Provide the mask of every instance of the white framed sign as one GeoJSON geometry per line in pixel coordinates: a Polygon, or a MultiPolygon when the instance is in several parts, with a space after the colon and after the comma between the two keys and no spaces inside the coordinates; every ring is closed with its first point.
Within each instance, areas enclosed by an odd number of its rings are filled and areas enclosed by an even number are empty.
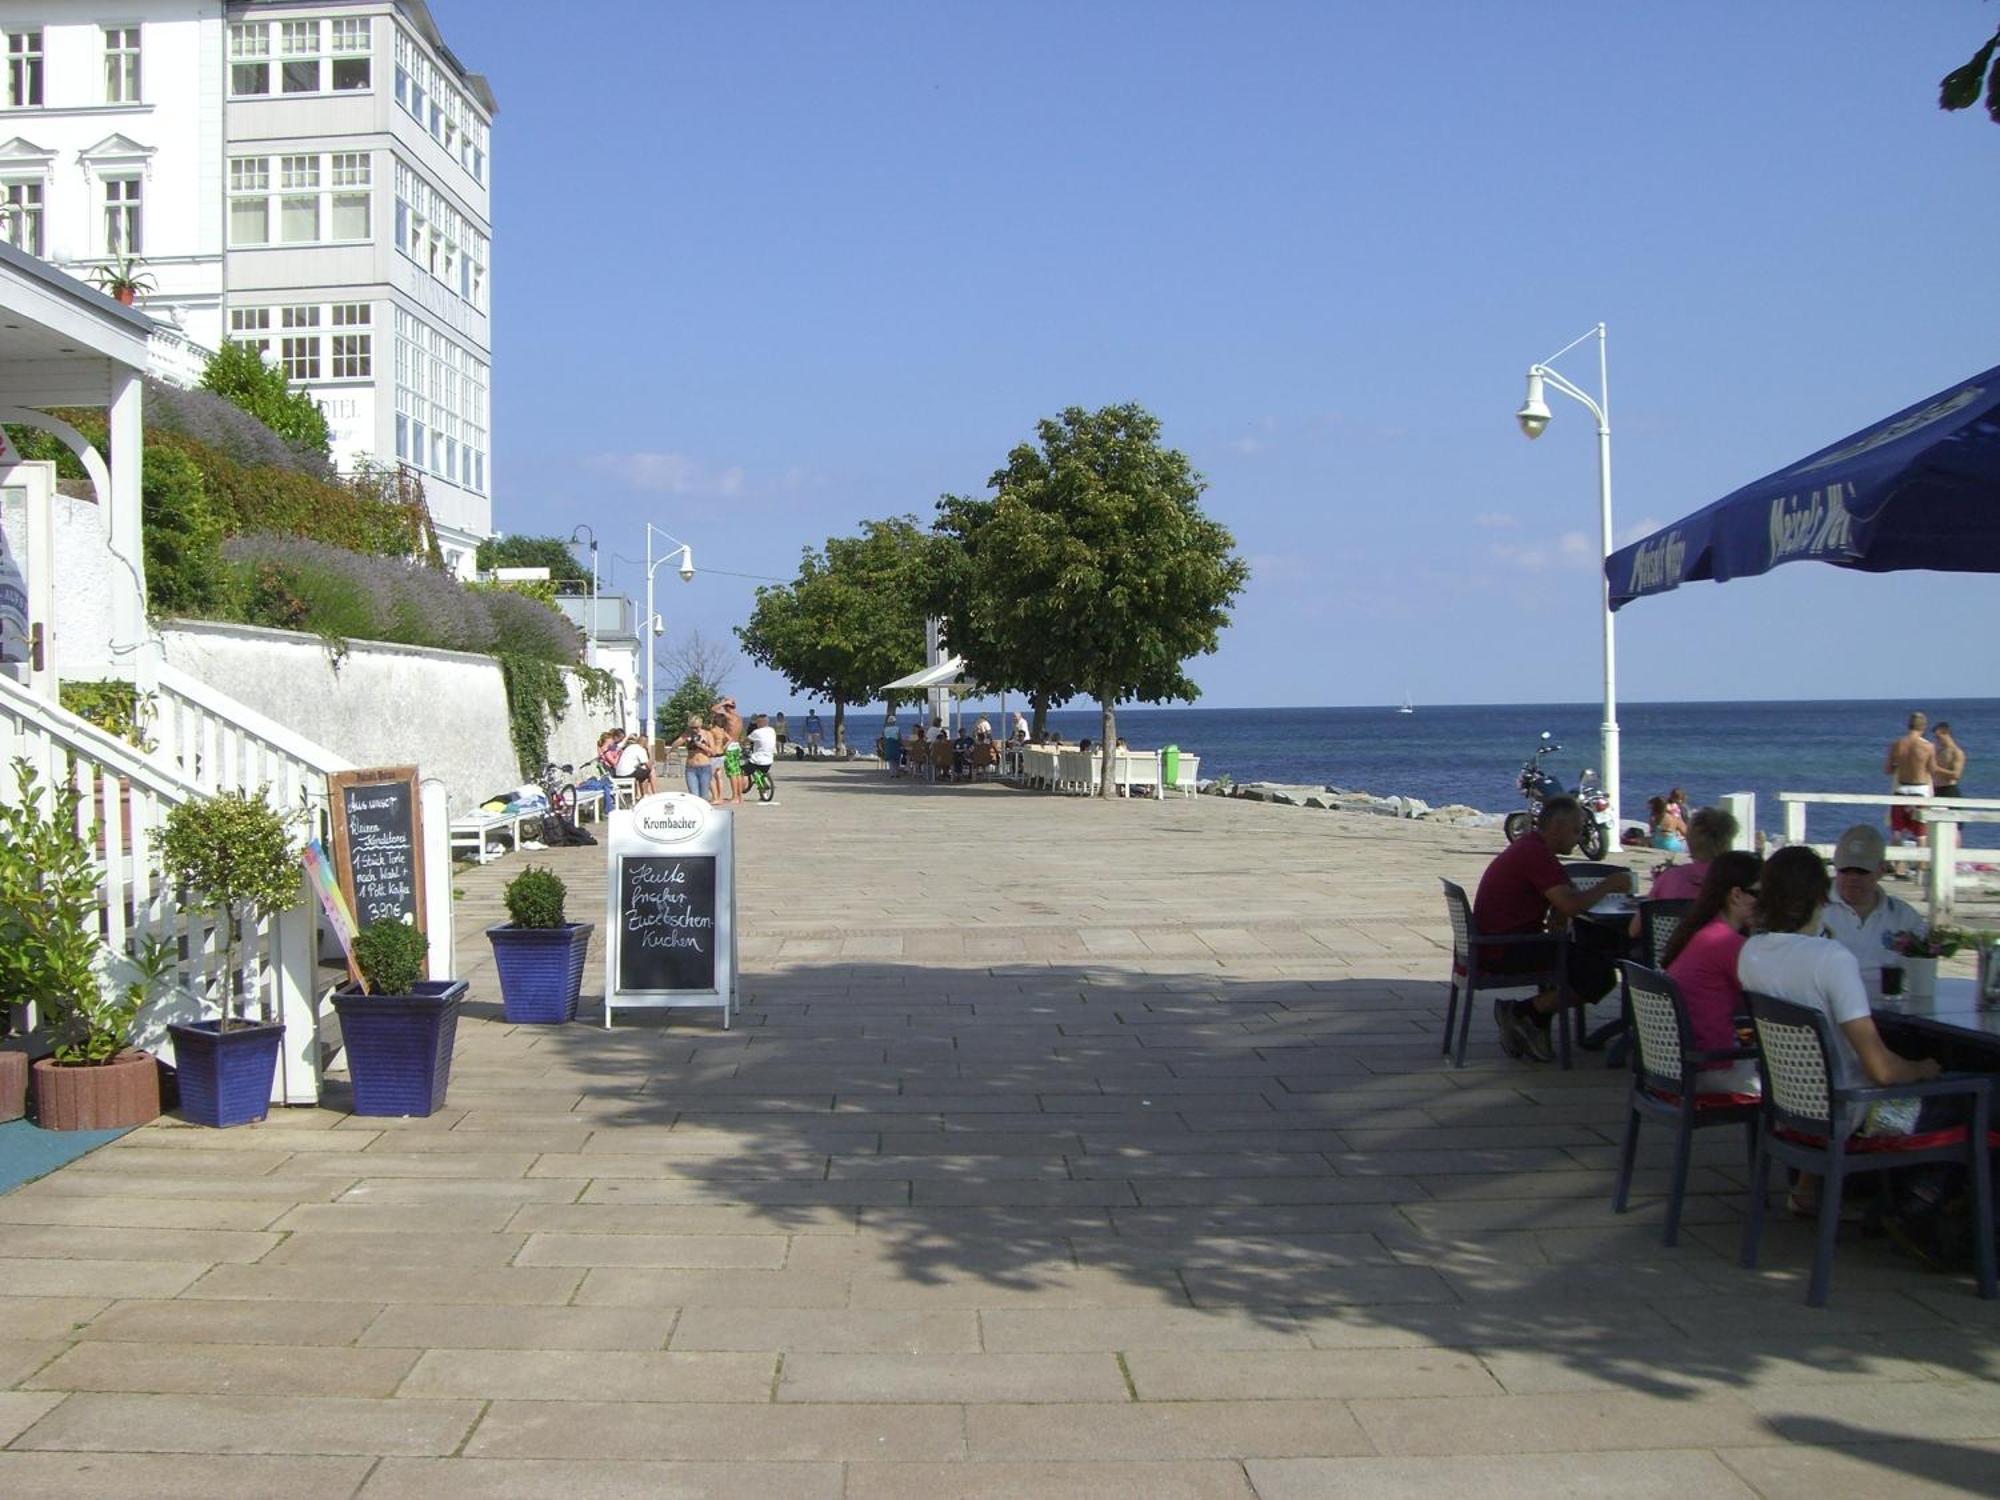
{"type": "Polygon", "coordinates": [[[607,827],[605,1024],[608,1029],[619,1009],[720,1008],[725,1029],[730,1025],[738,975],[732,811],[711,807],[703,798],[666,792],[641,799],[632,809],[613,811],[607,827]]]}

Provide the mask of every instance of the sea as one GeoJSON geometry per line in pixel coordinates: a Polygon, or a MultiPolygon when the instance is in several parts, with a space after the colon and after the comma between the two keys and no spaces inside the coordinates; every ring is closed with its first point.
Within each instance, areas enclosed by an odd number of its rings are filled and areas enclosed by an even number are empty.
{"type": "MultiPolygon", "coordinates": [[[[1564,749],[1548,758],[1554,775],[1572,787],[1584,767],[1598,767],[1601,704],[1417,705],[1410,715],[1383,707],[1121,708],[1118,733],[1134,748],[1174,745],[1200,756],[1200,776],[1327,786],[1501,812],[1523,805],[1515,784],[1519,769],[1546,730],[1564,749]]],[[[2000,699],[1644,703],[1620,704],[1623,821],[1644,822],[1647,797],[1680,787],[1697,807],[1733,791],[1756,794],[1758,826],[1775,835],[1784,827],[1778,791],[1886,793],[1883,756],[1914,708],[1949,723],[1969,757],[1964,796],[2000,796],[2000,699]]],[[[1096,710],[1056,710],[1049,722],[1067,741],[1101,736],[1101,718],[1096,710]]],[[[1829,843],[1851,822],[1864,820],[1834,807],[1809,813],[1808,838],[1829,843]]],[[[1968,847],[2000,847],[2000,825],[1966,825],[1968,847]]]]}

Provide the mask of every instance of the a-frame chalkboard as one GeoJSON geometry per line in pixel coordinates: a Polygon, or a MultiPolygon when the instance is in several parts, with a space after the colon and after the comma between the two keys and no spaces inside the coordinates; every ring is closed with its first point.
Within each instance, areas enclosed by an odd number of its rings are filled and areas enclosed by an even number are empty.
{"type": "Polygon", "coordinates": [[[335,877],[359,928],[384,920],[408,920],[424,930],[422,813],[418,768],[408,766],[339,772],[329,777],[335,877]]]}

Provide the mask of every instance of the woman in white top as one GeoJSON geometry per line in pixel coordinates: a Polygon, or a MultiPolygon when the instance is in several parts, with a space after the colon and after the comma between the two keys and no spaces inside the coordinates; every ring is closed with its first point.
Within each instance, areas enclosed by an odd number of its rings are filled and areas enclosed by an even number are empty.
{"type": "MultiPolygon", "coordinates": [[[[1936,1077],[1942,1068],[1935,1059],[1908,1060],[1889,1049],[1875,1024],[1855,955],[1841,943],[1822,935],[1823,914],[1831,891],[1831,879],[1821,855],[1806,846],[1789,846],[1767,858],[1761,873],[1757,904],[1758,930],[1744,943],[1736,968],[1742,989],[1819,1009],[1834,1022],[1836,1086],[1896,1086],[1936,1077]]],[[[1925,1112],[1915,1120],[1879,1105],[1872,1107],[1864,1134],[1902,1134],[1945,1127],[1962,1099],[1924,1099],[1925,1112]]],[[[1889,1225],[1893,1237],[1911,1249],[1913,1239],[1927,1244],[1918,1254],[1930,1261],[1935,1231],[1916,1227],[1909,1203],[1889,1225]]],[[[1793,1214],[1817,1213],[1819,1180],[1802,1173],[1789,1201],[1793,1214]]],[[[1948,1186],[1933,1173],[1911,1186],[1925,1198],[1916,1213],[1932,1217],[1948,1186]]]]}

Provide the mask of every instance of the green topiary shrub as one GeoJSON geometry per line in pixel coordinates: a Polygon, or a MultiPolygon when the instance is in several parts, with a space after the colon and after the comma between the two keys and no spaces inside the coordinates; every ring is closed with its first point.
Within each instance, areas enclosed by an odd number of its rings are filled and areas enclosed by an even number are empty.
{"type": "Polygon", "coordinates": [[[515,926],[530,929],[551,929],[565,926],[566,885],[553,871],[544,867],[529,866],[509,882],[504,891],[503,898],[515,926]]]}
{"type": "Polygon", "coordinates": [[[424,975],[424,962],[428,949],[428,938],[412,924],[386,920],[361,929],[354,937],[352,953],[371,993],[392,996],[411,994],[424,975]]]}

